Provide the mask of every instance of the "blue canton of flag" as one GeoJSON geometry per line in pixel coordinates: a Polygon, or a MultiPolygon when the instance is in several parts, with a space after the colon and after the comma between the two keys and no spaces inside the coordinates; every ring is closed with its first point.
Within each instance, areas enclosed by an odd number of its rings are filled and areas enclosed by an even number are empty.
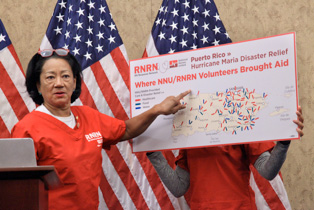
{"type": "Polygon", "coordinates": [[[1,20],[0,21],[0,50],[1,50],[6,47],[10,45],[11,43],[11,42],[5,29],[3,24],[1,20]]]}
{"type": "Polygon", "coordinates": [[[155,46],[159,54],[172,53],[187,50],[195,49],[210,46],[214,46],[226,43],[230,43],[231,41],[219,16],[218,11],[214,2],[209,0],[164,0],[160,8],[152,30],[152,36],[154,40],[155,46]]]}
{"type": "Polygon", "coordinates": [[[61,48],[69,49],[72,54],[76,57],[81,64],[83,69],[91,65],[105,56],[118,46],[122,45],[122,41],[119,35],[108,8],[106,1],[90,1],[86,4],[86,0],[67,0],[59,0],[55,9],[54,13],[47,30],[47,36],[54,49],[61,48]]]}

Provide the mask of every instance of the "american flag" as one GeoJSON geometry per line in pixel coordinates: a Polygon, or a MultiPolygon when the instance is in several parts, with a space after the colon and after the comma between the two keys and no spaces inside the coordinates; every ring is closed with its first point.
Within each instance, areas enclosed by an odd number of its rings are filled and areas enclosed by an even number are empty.
{"type": "Polygon", "coordinates": [[[152,29],[151,35],[147,44],[144,56],[153,56],[161,54],[172,53],[182,51],[223,44],[231,42],[231,40],[221,20],[214,2],[210,0],[202,0],[198,1],[194,0],[164,0],[160,8],[152,29]]]}
{"type": "Polygon", "coordinates": [[[0,82],[0,102],[1,106],[0,111],[0,138],[6,138],[10,137],[11,130],[16,123],[23,118],[26,114],[35,109],[35,105],[31,98],[28,95],[25,85],[25,75],[17,55],[1,20],[0,21],[0,73],[1,77],[0,82]]]}
{"type": "MultiPolygon", "coordinates": [[[[186,50],[191,50],[204,47],[215,46],[232,42],[222,22],[215,4],[213,0],[163,0],[163,1],[156,18],[144,52],[143,57],[157,56],[158,55],[178,52],[186,50]]],[[[260,176],[253,166],[251,166],[251,178],[250,183],[252,188],[255,192],[256,202],[258,209],[263,210],[291,209],[288,197],[281,179],[279,175],[273,180],[269,182],[260,176]]],[[[167,152],[169,151],[163,153],[167,157],[168,162],[172,162],[173,166],[175,157],[179,151],[167,152]]],[[[188,202],[188,196],[185,196],[187,200],[188,202]]]]}
{"type": "MultiPolygon", "coordinates": [[[[45,36],[39,49],[64,48],[69,49],[82,65],[83,75],[82,93],[79,99],[74,103],[77,105],[83,104],[88,105],[108,115],[124,120],[128,119],[130,114],[129,81],[129,70],[127,53],[111,15],[106,1],[100,0],[58,0],[52,17],[45,36]]],[[[178,202],[175,199],[171,200],[152,166],[144,153],[140,153],[132,154],[131,148],[129,142],[121,142],[115,146],[111,146],[111,150],[103,150],[103,171],[101,183],[99,189],[100,204],[99,209],[174,209],[178,202]]]]}

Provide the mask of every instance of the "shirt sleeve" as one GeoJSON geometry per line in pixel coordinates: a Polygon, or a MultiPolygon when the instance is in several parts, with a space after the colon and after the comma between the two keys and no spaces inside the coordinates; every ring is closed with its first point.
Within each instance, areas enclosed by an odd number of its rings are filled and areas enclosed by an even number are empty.
{"type": "Polygon", "coordinates": [[[244,146],[246,154],[248,157],[249,162],[253,165],[259,156],[263,153],[267,151],[271,151],[275,145],[275,143],[271,141],[268,142],[258,143],[245,144],[244,146]]]}
{"type": "MultiPolygon", "coordinates": [[[[23,124],[18,122],[12,129],[11,132],[11,138],[29,138],[33,139],[29,132],[23,125],[23,124]]],[[[34,141],[34,146],[36,158],[37,161],[39,158],[37,152],[37,145],[34,141]]]]}
{"type": "Polygon", "coordinates": [[[177,166],[178,166],[183,169],[189,172],[189,170],[187,160],[186,150],[180,150],[175,162],[177,166]]]}
{"type": "Polygon", "coordinates": [[[124,121],[122,120],[117,119],[104,114],[101,114],[100,112],[100,120],[102,133],[104,142],[103,143],[103,148],[105,149],[109,149],[111,144],[112,145],[117,144],[125,133],[126,129],[126,125],[124,121]]]}
{"type": "Polygon", "coordinates": [[[19,138],[30,137],[28,133],[26,132],[27,131],[20,126],[16,125],[12,128],[11,133],[11,138],[19,138]]]}

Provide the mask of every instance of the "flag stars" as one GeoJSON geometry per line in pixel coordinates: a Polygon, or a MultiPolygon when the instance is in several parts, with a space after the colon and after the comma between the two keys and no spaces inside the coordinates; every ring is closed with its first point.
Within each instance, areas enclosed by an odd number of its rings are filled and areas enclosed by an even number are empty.
{"type": "MultiPolygon", "coordinates": [[[[190,49],[197,49],[201,47],[216,45],[225,41],[226,38],[228,39],[229,35],[227,34],[223,25],[219,25],[221,22],[220,18],[213,1],[209,0],[170,0],[173,2],[166,5],[162,5],[156,18],[154,24],[154,30],[152,33],[154,39],[158,50],[161,54],[190,49]],[[166,20],[165,13],[170,16],[166,20]]],[[[226,42],[230,42],[227,39],[226,42]]],[[[170,2],[169,0],[165,2],[170,2]]]]}
{"type": "Polygon", "coordinates": [[[80,9],[76,12],[79,14],[79,18],[81,15],[84,16],[84,9],[78,8],[80,9]]]}
{"type": "Polygon", "coordinates": [[[62,0],[59,4],[61,8],[62,10],[62,8],[66,8],[66,2],[65,2],[62,0]]]}
{"type": "Polygon", "coordinates": [[[86,29],[88,32],[88,34],[93,34],[93,27],[92,29],[89,25],[88,29],[86,29]]]}
{"type": "Polygon", "coordinates": [[[206,10],[205,8],[205,11],[201,14],[204,14],[205,19],[208,15],[209,18],[210,16],[209,14],[210,10],[206,10]]]}
{"type": "Polygon", "coordinates": [[[156,25],[159,25],[161,21],[161,19],[159,17],[155,22],[156,25]]]}
{"type": "Polygon", "coordinates": [[[111,45],[112,42],[115,43],[115,39],[114,41],[115,37],[112,37],[110,34],[110,37],[108,39],[111,45]]]}
{"type": "Polygon", "coordinates": [[[165,7],[164,11],[165,15],[168,11],[168,7],[165,7]]]}
{"type": "Polygon", "coordinates": [[[101,33],[99,30],[99,33],[95,36],[97,36],[99,40],[102,39],[104,39],[104,33],[101,33]]]}
{"type": "Polygon", "coordinates": [[[83,56],[87,59],[85,60],[89,60],[90,59],[91,61],[91,55],[93,54],[86,52],[87,53],[83,56]]]}
{"type": "Polygon", "coordinates": [[[98,23],[100,27],[103,26],[105,26],[104,21],[104,19],[103,21],[100,17],[100,20],[96,23],[98,23]]]}
{"type": "Polygon", "coordinates": [[[159,14],[160,13],[164,12],[164,7],[162,5],[159,10],[159,14]]]}
{"type": "Polygon", "coordinates": [[[173,42],[177,42],[176,39],[177,36],[173,36],[173,34],[170,35],[172,36],[168,39],[171,41],[171,45],[173,42]]]}
{"type": "Polygon", "coordinates": [[[202,26],[204,29],[204,31],[209,30],[209,22],[207,25],[204,21],[204,25],[202,26]]]}
{"type": "Polygon", "coordinates": [[[203,38],[200,40],[204,43],[202,44],[208,43],[208,37],[205,37],[203,34],[203,38]]]}
{"type": "Polygon", "coordinates": [[[166,19],[163,19],[162,26],[166,26],[166,19]]]}
{"type": "Polygon", "coordinates": [[[193,39],[197,39],[197,34],[194,30],[192,34],[193,38],[193,39]]]}
{"type": "Polygon", "coordinates": [[[80,49],[77,49],[75,46],[75,49],[71,52],[75,55],[73,56],[80,55],[79,52],[80,49]]]}
{"type": "Polygon", "coordinates": [[[217,12],[216,15],[213,17],[217,20],[216,21],[220,20],[220,17],[217,12]]]}
{"type": "MultiPolygon", "coordinates": [[[[76,3],[66,0],[58,0],[57,5],[59,11],[55,12],[53,19],[49,27],[50,31],[47,31],[47,35],[50,39],[49,40],[54,48],[57,48],[57,46],[69,49],[72,54],[82,63],[82,68],[86,68],[90,64],[97,60],[101,54],[105,56],[113,47],[120,46],[122,43],[117,31],[117,27],[113,21],[105,1],[100,1],[104,3],[99,3],[95,0],[77,0],[76,3]],[[65,3],[66,8],[60,5],[65,3]]],[[[172,9],[164,7],[164,12],[170,13],[172,9]]],[[[172,21],[166,20],[166,27],[168,27],[171,32],[169,25],[172,21]]],[[[170,44],[169,37],[165,35],[166,43],[170,44]]],[[[161,23],[164,18],[161,18],[161,23]]],[[[167,50],[169,50],[169,46],[167,50]]]]}
{"type": "Polygon", "coordinates": [[[69,13],[71,13],[73,10],[73,5],[70,5],[68,11],[69,9],[69,13]]]}
{"type": "Polygon", "coordinates": [[[183,33],[183,36],[186,32],[188,35],[188,27],[183,26],[183,27],[184,28],[180,29],[183,33]]]}
{"type": "Polygon", "coordinates": [[[177,24],[178,26],[178,23],[174,23],[174,20],[171,25],[169,26],[173,29],[171,30],[178,29],[177,24]]]}
{"type": "Polygon", "coordinates": [[[77,28],[78,31],[81,27],[83,29],[82,25],[84,24],[78,21],[75,25],[77,28]]]}
{"type": "Polygon", "coordinates": [[[6,35],[0,34],[0,42],[5,41],[5,39],[6,35]]]}
{"type": "Polygon", "coordinates": [[[187,47],[187,41],[183,39],[182,40],[182,41],[178,43],[182,45],[181,46],[182,48],[187,47]]]}
{"type": "Polygon", "coordinates": [[[187,8],[190,8],[190,4],[189,6],[190,3],[186,0],[183,4],[185,6],[185,10],[187,8]]]}
{"type": "Polygon", "coordinates": [[[175,50],[171,48],[170,49],[168,53],[171,54],[175,52],[175,50]]]}
{"type": "Polygon", "coordinates": [[[105,9],[107,8],[104,6],[102,6],[98,9],[100,10],[100,14],[105,13],[106,13],[105,9]]]}
{"type": "Polygon", "coordinates": [[[66,39],[70,38],[70,32],[68,31],[66,31],[65,36],[66,39]]]}
{"type": "Polygon", "coordinates": [[[165,39],[165,33],[159,32],[161,33],[157,36],[161,39],[159,40],[165,39]]]}
{"type": "Polygon", "coordinates": [[[94,21],[93,18],[94,16],[90,14],[89,13],[88,18],[89,22],[93,22],[94,21]]]}
{"type": "Polygon", "coordinates": [[[188,16],[185,12],[183,17],[182,15],[182,17],[184,20],[184,22],[189,20],[189,14],[188,16]]]}
{"type": "Polygon", "coordinates": [[[192,10],[194,14],[199,13],[199,7],[195,7],[197,6],[195,4],[194,7],[192,10]]]}
{"type": "Polygon", "coordinates": [[[230,38],[228,33],[226,32],[227,33],[223,33],[225,34],[227,39],[229,39],[230,38]]]}
{"type": "Polygon", "coordinates": [[[115,30],[116,30],[116,27],[113,23],[113,21],[108,27],[112,30],[110,31],[115,30]]]}
{"type": "Polygon", "coordinates": [[[192,44],[191,49],[195,49],[193,50],[197,49],[197,44],[196,46],[194,42],[193,45],[192,44]]]}
{"type": "Polygon", "coordinates": [[[98,44],[98,46],[96,48],[98,52],[99,54],[99,52],[103,52],[103,46],[102,46],[98,44]]]}
{"type": "Polygon", "coordinates": [[[88,5],[90,10],[92,9],[96,9],[95,8],[94,6],[95,2],[92,2],[90,1],[88,5]]]}
{"type": "Polygon", "coordinates": [[[56,32],[56,35],[61,34],[63,33],[61,32],[62,28],[58,28],[60,27],[58,25],[56,29],[53,30],[56,32]]]}
{"type": "Polygon", "coordinates": [[[173,17],[179,16],[178,13],[179,10],[177,10],[174,8],[175,9],[171,12],[173,15],[173,17]]]}
{"type": "Polygon", "coordinates": [[[88,41],[84,43],[88,44],[87,45],[87,47],[92,47],[93,45],[92,46],[92,41],[88,39],[88,41]]]}
{"type": "Polygon", "coordinates": [[[68,18],[67,21],[67,26],[71,25],[71,18],[68,18]]]}
{"type": "Polygon", "coordinates": [[[60,12],[58,16],[55,17],[58,19],[58,22],[63,21],[64,21],[63,17],[65,16],[63,15],[62,15],[60,12]]]}
{"type": "Polygon", "coordinates": [[[194,27],[197,26],[198,26],[198,20],[194,20],[196,19],[194,17],[192,22],[194,27]]]}
{"type": "Polygon", "coordinates": [[[211,29],[215,32],[215,36],[217,33],[221,33],[220,30],[221,27],[217,27],[216,24],[214,29],[211,29]]]}
{"type": "Polygon", "coordinates": [[[220,40],[218,40],[214,39],[214,42],[211,43],[216,46],[219,45],[220,40]]]}
{"type": "Polygon", "coordinates": [[[66,44],[61,48],[68,49],[69,45],[66,44]]]}
{"type": "Polygon", "coordinates": [[[81,35],[80,37],[77,33],[75,37],[72,38],[77,42],[75,43],[80,42],[81,42],[81,35]]]}

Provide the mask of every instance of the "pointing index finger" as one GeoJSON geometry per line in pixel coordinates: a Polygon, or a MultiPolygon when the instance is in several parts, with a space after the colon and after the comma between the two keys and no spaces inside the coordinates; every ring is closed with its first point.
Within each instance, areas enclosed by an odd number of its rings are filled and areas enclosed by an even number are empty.
{"type": "Polygon", "coordinates": [[[180,93],[177,97],[176,95],[176,99],[180,100],[190,93],[191,91],[192,90],[187,90],[187,91],[180,93]]]}

